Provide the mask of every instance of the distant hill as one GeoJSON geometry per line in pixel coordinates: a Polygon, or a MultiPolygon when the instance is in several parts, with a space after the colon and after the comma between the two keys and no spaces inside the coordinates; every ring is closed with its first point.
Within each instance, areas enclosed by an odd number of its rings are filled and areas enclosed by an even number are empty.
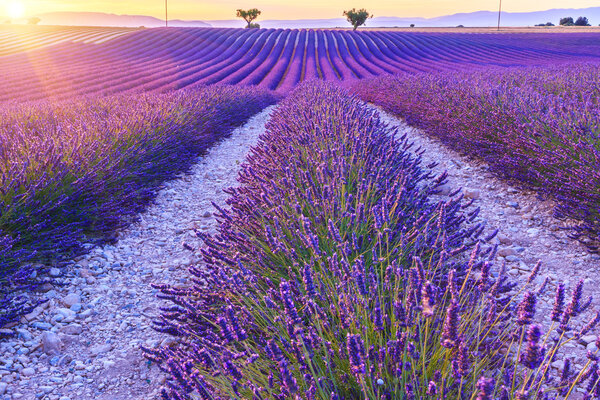
{"type": "MultiPolygon", "coordinates": [[[[377,17],[367,20],[366,26],[373,27],[407,27],[413,24],[418,27],[454,27],[461,24],[467,27],[488,27],[497,25],[498,13],[493,11],[479,11],[468,13],[462,13],[432,18],[412,17],[377,17]]],[[[554,9],[543,11],[514,13],[510,12],[502,12],[501,19],[502,26],[531,26],[541,23],[551,22],[558,26],[559,19],[570,15],[575,19],[580,16],[586,16],[592,25],[600,25],[600,6],[582,9],[554,9]]],[[[348,22],[343,18],[325,19],[279,20],[262,20],[256,21],[264,28],[322,28],[349,27],[348,22]]],[[[244,27],[244,22],[239,20],[207,20],[209,24],[215,27],[244,27]]]]}
{"type": "MultiPolygon", "coordinates": [[[[90,26],[127,27],[137,27],[142,26],[149,27],[160,27],[165,26],[165,21],[151,16],[135,15],[122,15],[94,12],[54,12],[37,15],[40,19],[40,24],[47,25],[67,25],[90,26]]],[[[211,27],[211,25],[202,21],[169,20],[169,26],[178,27],[211,27]]]]}
{"type": "MultiPolygon", "coordinates": [[[[164,20],[149,16],[135,15],[121,15],[93,12],[56,12],[38,15],[41,20],[40,24],[49,25],[73,25],[135,27],[141,26],[150,27],[164,27],[164,20]]],[[[461,24],[467,27],[481,27],[496,26],[498,13],[493,11],[478,11],[469,13],[462,13],[432,18],[410,17],[376,17],[367,21],[367,27],[406,27],[414,24],[418,27],[453,27],[461,24]]],[[[511,13],[502,11],[501,24],[506,27],[515,26],[531,26],[541,23],[551,22],[557,25],[560,18],[570,16],[574,18],[581,16],[587,17],[592,25],[600,25],[600,6],[581,9],[553,9],[544,11],[511,13]]],[[[256,21],[264,28],[324,28],[347,27],[349,23],[342,17],[326,19],[274,20],[262,20],[256,21]]],[[[205,21],[191,20],[169,20],[169,26],[186,27],[230,27],[241,28],[245,26],[244,21],[237,19],[230,20],[209,20],[205,21]]]]}
{"type": "MultiPolygon", "coordinates": [[[[367,27],[406,27],[412,24],[419,27],[453,27],[459,25],[474,27],[481,27],[496,26],[499,13],[492,11],[477,11],[479,12],[463,13],[433,18],[409,17],[375,17],[367,21],[367,27]]],[[[535,12],[524,12],[520,13],[502,12],[501,19],[502,26],[531,26],[541,23],[551,22],[557,25],[561,17],[571,16],[575,18],[579,16],[586,16],[592,25],[600,25],[600,6],[582,9],[557,9],[535,12]]],[[[320,27],[327,28],[349,26],[345,18],[334,18],[332,19],[306,20],[270,20],[258,21],[262,27],[269,28],[273,27],[294,28],[320,27]]],[[[207,21],[214,26],[232,26],[225,23],[233,24],[237,21],[207,21]]]]}
{"type": "MultiPolygon", "coordinates": [[[[600,7],[592,7],[581,9],[553,9],[544,11],[512,13],[510,12],[502,12],[501,19],[502,26],[532,26],[541,23],[551,22],[558,26],[560,18],[564,17],[571,16],[575,19],[580,16],[586,16],[592,25],[596,25],[600,24],[600,7]]],[[[475,26],[479,27],[496,26],[499,13],[491,11],[479,11],[470,13],[462,13],[446,16],[428,19],[421,22],[413,22],[421,26],[455,26],[461,24],[465,26],[475,26]]]]}

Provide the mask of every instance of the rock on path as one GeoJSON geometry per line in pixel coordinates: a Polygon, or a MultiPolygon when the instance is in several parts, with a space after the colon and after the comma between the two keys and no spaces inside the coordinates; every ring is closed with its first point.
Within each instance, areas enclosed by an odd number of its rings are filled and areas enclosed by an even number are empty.
{"type": "MultiPolygon", "coordinates": [[[[461,187],[467,200],[474,199],[471,209],[481,208],[476,222],[484,221],[487,227],[483,235],[490,234],[496,229],[500,231],[495,240],[499,245],[496,265],[506,260],[507,272],[511,277],[526,280],[537,261],[542,260],[542,268],[536,282],[540,285],[547,275],[550,279],[548,286],[537,305],[537,316],[544,327],[550,327],[550,317],[557,281],[563,282],[568,291],[566,295],[570,302],[571,291],[579,280],[584,280],[584,297],[595,296],[590,310],[600,310],[600,256],[587,253],[585,246],[567,236],[568,230],[560,229],[573,222],[561,222],[552,216],[554,204],[551,200],[540,201],[534,191],[518,190],[490,173],[487,164],[466,158],[442,145],[440,141],[427,137],[423,131],[414,128],[392,115],[378,109],[383,121],[398,129],[399,134],[407,134],[410,141],[414,142],[414,148],[424,150],[422,155],[423,165],[438,163],[433,169],[438,174],[448,171],[447,185],[442,186],[441,198],[461,187]]],[[[585,364],[585,349],[595,351],[597,328],[576,344],[568,343],[564,356],[571,359],[573,365],[580,367],[585,364]]],[[[587,316],[594,315],[588,310],[587,316]]]]}
{"type": "Polygon", "coordinates": [[[227,196],[222,189],[237,185],[237,178],[241,163],[262,132],[273,107],[269,107],[232,133],[231,137],[214,146],[199,161],[188,174],[165,184],[153,203],[136,223],[119,233],[116,244],[93,249],[90,254],[76,259],[58,280],[64,285],[52,287],[44,296],[50,300],[23,318],[20,324],[11,328],[15,336],[0,344],[0,399],[99,400],[145,400],[154,398],[165,378],[155,365],[150,365],[141,353],[140,345],[153,346],[174,340],[151,329],[151,322],[161,304],[155,297],[156,291],[150,287],[151,283],[185,284],[188,276],[187,267],[198,260],[197,256],[183,247],[183,242],[198,246],[193,228],[214,234],[216,226],[211,200],[224,207],[227,196]]]}

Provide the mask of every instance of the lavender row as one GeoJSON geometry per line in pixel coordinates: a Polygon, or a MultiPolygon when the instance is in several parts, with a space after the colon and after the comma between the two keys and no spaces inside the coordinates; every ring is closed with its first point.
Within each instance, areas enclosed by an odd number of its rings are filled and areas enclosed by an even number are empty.
{"type": "MultiPolygon", "coordinates": [[[[133,215],[142,210],[155,193],[160,183],[187,169],[202,152],[252,115],[274,101],[273,96],[267,92],[235,87],[222,86],[157,95],[125,95],[103,98],[84,98],[57,104],[46,103],[24,104],[0,109],[0,238],[5,238],[0,247],[0,294],[13,292],[14,278],[12,274],[18,267],[34,261],[55,264],[82,251],[81,243],[107,239],[133,215]]],[[[16,314],[5,309],[0,310],[0,327],[16,314]]]]}
{"type": "Polygon", "coordinates": [[[580,221],[573,234],[596,252],[600,238],[600,98],[597,88],[600,71],[599,64],[572,65],[444,74],[420,75],[409,78],[401,76],[376,78],[354,86],[355,90],[361,97],[405,118],[409,124],[422,128],[455,149],[484,159],[501,176],[517,181],[557,200],[557,217],[566,217],[580,221]]]}
{"type": "Polygon", "coordinates": [[[348,31],[267,29],[263,30],[184,28],[136,30],[100,44],[64,43],[1,57],[3,84],[0,90],[0,101],[16,100],[20,101],[48,97],[64,97],[88,93],[115,93],[128,90],[170,90],[198,84],[233,83],[256,85],[272,90],[288,91],[303,80],[318,79],[333,81],[349,81],[390,73],[414,73],[500,66],[531,65],[596,60],[600,57],[600,48],[593,33],[530,34],[410,33],[387,31],[352,32],[348,31]]]}
{"type": "Polygon", "coordinates": [[[536,300],[550,285],[539,276],[539,263],[528,280],[518,285],[509,281],[503,269],[492,266],[496,248],[488,244],[494,235],[482,237],[483,226],[475,221],[477,215],[457,192],[445,201],[431,201],[431,196],[444,181],[445,176],[432,177],[405,137],[396,138],[367,105],[334,84],[308,83],[295,90],[274,112],[266,131],[244,165],[239,188],[230,190],[229,210],[220,210],[219,233],[213,237],[197,232],[205,244],[200,250],[205,262],[190,269],[190,284],[186,289],[160,285],[161,297],[172,301],[155,325],[158,330],[179,337],[174,346],[144,351],[172,376],[162,393],[164,399],[414,399],[437,398],[468,399],[535,399],[568,398],[578,384],[590,397],[599,395],[598,355],[591,353],[583,369],[576,370],[566,361],[563,372],[549,369],[562,347],[596,328],[600,315],[589,317],[581,283],[570,294],[559,284],[553,314],[556,325],[546,330],[534,323],[536,300]]]}

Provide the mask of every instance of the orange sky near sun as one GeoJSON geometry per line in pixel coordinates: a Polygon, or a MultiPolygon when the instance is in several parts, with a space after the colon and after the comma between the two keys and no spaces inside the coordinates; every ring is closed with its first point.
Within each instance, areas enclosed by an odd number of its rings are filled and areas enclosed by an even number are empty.
{"type": "MultiPolygon", "coordinates": [[[[235,19],[235,9],[258,7],[262,12],[261,19],[282,19],[327,18],[340,17],[344,9],[365,7],[376,16],[423,17],[432,17],[457,13],[484,10],[497,10],[499,0],[327,0],[309,0],[295,1],[273,0],[169,0],[169,18],[208,20],[217,19],[235,19]]],[[[161,18],[164,14],[164,0],[0,0],[0,14],[6,13],[8,3],[18,3],[25,9],[24,14],[28,16],[57,11],[93,11],[120,14],[134,14],[149,15],[161,18]]],[[[581,8],[599,6],[599,0],[503,0],[503,10],[512,12],[543,10],[554,8],[581,8]]]]}

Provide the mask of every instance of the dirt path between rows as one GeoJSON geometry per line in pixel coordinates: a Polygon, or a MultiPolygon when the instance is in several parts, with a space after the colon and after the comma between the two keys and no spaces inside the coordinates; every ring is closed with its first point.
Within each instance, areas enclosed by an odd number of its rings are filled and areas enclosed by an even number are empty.
{"type": "MultiPolygon", "coordinates": [[[[534,191],[518,190],[491,173],[487,164],[464,157],[446,147],[438,140],[428,137],[423,131],[409,126],[404,121],[378,109],[384,122],[398,129],[399,134],[407,134],[410,141],[414,142],[414,151],[423,150],[423,165],[439,163],[433,170],[439,174],[447,170],[449,180],[440,193],[441,198],[461,187],[467,200],[474,199],[471,209],[481,208],[476,221],[484,221],[486,225],[484,236],[498,229],[499,233],[495,240],[499,245],[496,265],[506,262],[508,274],[522,282],[527,279],[538,260],[542,261],[542,268],[536,283],[541,284],[547,275],[551,280],[537,304],[537,320],[546,328],[551,325],[550,317],[557,282],[564,282],[568,297],[579,280],[584,280],[584,298],[594,297],[591,307],[585,315],[591,318],[600,307],[600,256],[590,254],[583,245],[567,236],[569,222],[562,222],[553,217],[554,202],[549,200],[541,201],[534,191]]],[[[578,369],[585,364],[587,350],[596,351],[597,328],[585,336],[576,344],[567,344],[562,358],[569,358],[578,369]]],[[[559,369],[564,365],[559,356],[552,366],[559,369]]],[[[575,400],[577,395],[570,395],[575,400]]]]}
{"type": "Polygon", "coordinates": [[[147,400],[155,398],[165,378],[156,366],[148,363],[141,353],[140,345],[153,347],[173,339],[153,330],[151,322],[161,304],[156,298],[150,283],[169,283],[174,285],[185,283],[188,276],[187,267],[198,260],[198,256],[183,247],[184,242],[196,247],[200,244],[192,229],[214,233],[217,226],[211,201],[224,207],[227,196],[223,189],[237,185],[238,171],[250,148],[256,144],[273,106],[252,118],[200,158],[190,173],[165,184],[153,203],[140,217],[140,221],[119,233],[116,244],[93,249],[91,253],[74,261],[63,275],[59,269],[51,271],[62,285],[54,287],[43,295],[50,300],[36,309],[11,330],[16,334],[13,338],[0,343],[0,399],[99,400],[147,400]]]}

